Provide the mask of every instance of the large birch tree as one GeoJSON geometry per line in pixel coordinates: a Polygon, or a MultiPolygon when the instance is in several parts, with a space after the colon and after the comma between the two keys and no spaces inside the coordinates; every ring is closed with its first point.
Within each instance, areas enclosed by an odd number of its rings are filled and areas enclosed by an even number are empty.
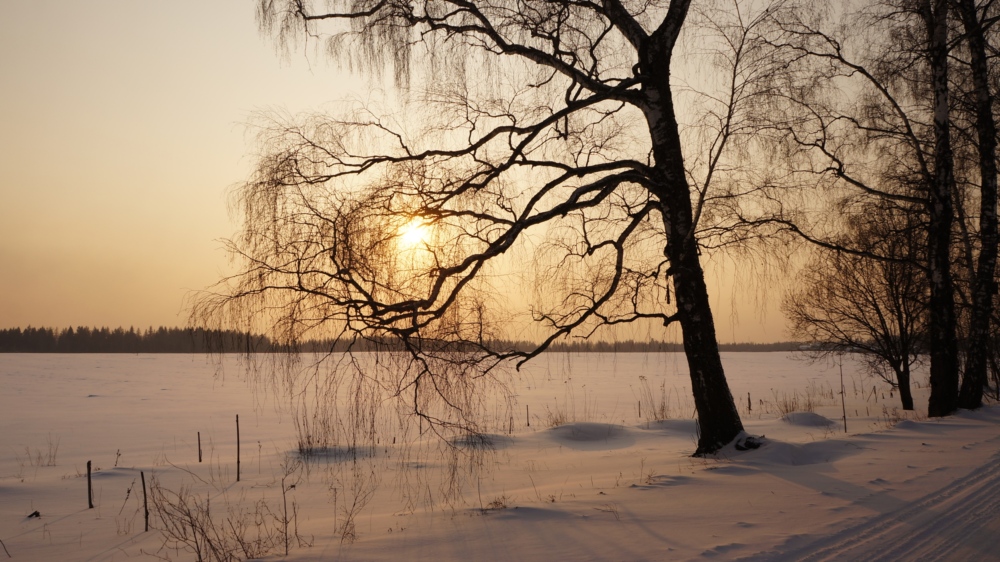
{"type": "MultiPolygon", "coordinates": [[[[393,77],[399,105],[387,110],[357,108],[344,114],[293,119],[267,118],[260,126],[261,152],[254,175],[236,192],[244,229],[230,246],[242,270],[199,303],[196,314],[223,324],[262,328],[291,340],[334,326],[340,336],[390,343],[412,356],[403,375],[389,386],[396,396],[410,396],[414,413],[439,426],[454,423],[471,428],[467,385],[505,362],[530,360],[560,338],[591,335],[605,328],[637,323],[680,326],[700,429],[695,455],[711,454],[736,438],[743,428],[723,370],[700,254],[701,236],[717,236],[719,244],[731,243],[716,229],[722,203],[739,195],[738,189],[716,191],[725,173],[726,151],[744,131],[737,123],[755,94],[754,75],[766,69],[744,34],[728,32],[741,26],[716,25],[713,48],[724,51],[724,93],[703,96],[702,106],[720,105],[695,135],[705,141],[698,158],[686,159],[683,132],[677,115],[676,51],[693,9],[691,0],[368,0],[354,1],[260,0],[260,26],[282,46],[317,44],[346,68],[393,77]],[[501,281],[513,269],[535,269],[541,276],[530,318],[543,337],[529,349],[495,345],[521,328],[508,322],[501,281]],[[420,397],[430,389],[446,414],[431,414],[420,397]],[[533,260],[516,259],[527,246],[535,250],[533,260]]],[[[746,17],[735,3],[727,6],[737,18],[746,17]]]]}

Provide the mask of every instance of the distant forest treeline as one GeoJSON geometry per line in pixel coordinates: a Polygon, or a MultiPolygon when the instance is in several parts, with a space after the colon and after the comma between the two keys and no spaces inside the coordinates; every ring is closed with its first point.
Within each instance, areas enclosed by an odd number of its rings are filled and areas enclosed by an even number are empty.
{"type": "Polygon", "coordinates": [[[253,342],[270,345],[266,338],[256,338],[248,341],[245,334],[189,328],[148,328],[144,331],[140,329],[78,327],[61,329],[28,327],[0,330],[0,352],[41,353],[206,353],[210,351],[236,349],[236,345],[246,345],[253,342]]]}
{"type": "MultiPolygon", "coordinates": [[[[289,351],[289,346],[275,344],[265,336],[249,335],[234,331],[207,330],[200,328],[148,328],[144,331],[140,329],[78,327],[61,329],[27,327],[0,330],[0,353],[194,353],[250,351],[267,353],[289,351]]],[[[590,341],[556,342],[549,349],[555,352],[615,352],[620,353],[643,352],[682,352],[682,344],[659,341],[590,341]]],[[[345,351],[349,348],[358,351],[385,350],[399,347],[387,342],[316,340],[299,343],[297,350],[306,352],[323,351],[345,351]]],[[[719,344],[722,351],[797,351],[802,345],[794,341],[764,344],[752,343],[719,344]]],[[[495,348],[528,350],[534,347],[530,342],[496,342],[495,348]]]]}

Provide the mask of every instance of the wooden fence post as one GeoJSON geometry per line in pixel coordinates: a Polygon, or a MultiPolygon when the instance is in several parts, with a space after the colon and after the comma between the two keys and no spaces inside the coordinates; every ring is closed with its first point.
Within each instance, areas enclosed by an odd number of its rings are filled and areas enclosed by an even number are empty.
{"type": "Polygon", "coordinates": [[[149,515],[147,495],[146,485],[144,476],[144,472],[141,471],[140,473],[143,490],[144,520],[145,522],[144,531],[147,532],[149,531],[149,515]]]}
{"type": "Polygon", "coordinates": [[[94,507],[92,499],[92,489],[91,470],[92,462],[88,460],[87,463],[87,473],[88,495],[88,508],[91,509],[94,507]]]}
{"type": "Polygon", "coordinates": [[[236,435],[237,457],[237,470],[236,481],[239,482],[240,480],[240,442],[239,421],[239,417],[237,413],[236,418],[236,435]]]}

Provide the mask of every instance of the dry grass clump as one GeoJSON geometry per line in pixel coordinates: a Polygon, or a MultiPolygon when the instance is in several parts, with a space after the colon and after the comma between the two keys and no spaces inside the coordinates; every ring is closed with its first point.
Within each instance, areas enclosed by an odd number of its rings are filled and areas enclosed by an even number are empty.
{"type": "Polygon", "coordinates": [[[165,489],[154,476],[150,485],[150,502],[157,517],[164,541],[156,556],[169,560],[169,551],[184,551],[191,554],[200,562],[234,562],[260,558],[282,551],[286,557],[293,542],[298,546],[311,546],[311,541],[303,538],[298,531],[298,507],[294,499],[289,507],[288,494],[299,482],[301,461],[291,461],[282,468],[280,510],[276,513],[264,497],[252,502],[247,499],[245,490],[232,499],[225,490],[213,496],[211,492],[203,494],[194,492],[191,487],[183,485],[176,492],[165,489]]]}
{"type": "Polygon", "coordinates": [[[648,379],[644,376],[640,376],[638,412],[640,419],[645,418],[650,421],[662,421],[671,418],[671,413],[669,403],[669,396],[665,386],[665,381],[660,384],[659,391],[656,395],[650,386],[648,379]]]}
{"type": "Polygon", "coordinates": [[[552,428],[558,427],[566,424],[570,421],[567,411],[556,404],[553,408],[545,407],[546,413],[545,422],[547,427],[552,428]]]}
{"type": "Polygon", "coordinates": [[[504,494],[496,497],[483,507],[482,510],[485,513],[491,511],[506,510],[513,499],[504,494]]]}

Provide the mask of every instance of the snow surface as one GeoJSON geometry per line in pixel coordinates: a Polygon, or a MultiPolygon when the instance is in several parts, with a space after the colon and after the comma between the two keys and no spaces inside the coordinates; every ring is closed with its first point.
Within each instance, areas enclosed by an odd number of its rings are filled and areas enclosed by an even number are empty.
{"type": "MultiPolygon", "coordinates": [[[[840,405],[840,366],[810,364],[783,353],[728,353],[722,358],[748,433],[765,436],[761,449],[742,452],[730,446],[713,459],[693,459],[696,431],[683,354],[545,354],[514,379],[513,431],[487,435],[492,454],[476,439],[455,439],[456,448],[442,447],[428,431],[418,446],[403,448],[388,441],[357,459],[335,444],[287,477],[297,483],[286,498],[296,508],[298,532],[311,546],[293,540],[287,560],[1000,560],[1000,408],[995,406],[931,421],[920,410],[906,416],[886,384],[862,376],[850,358],[844,360],[845,405],[840,405]],[[450,472],[446,451],[471,451],[473,462],[450,472]],[[352,540],[343,540],[348,507],[357,503],[352,540]]],[[[141,473],[170,491],[184,490],[210,500],[215,519],[224,520],[235,506],[251,506],[263,499],[274,513],[282,512],[281,477],[296,458],[295,420],[279,394],[250,390],[233,358],[223,360],[221,369],[209,357],[188,355],[0,355],[0,537],[12,560],[195,560],[193,552],[166,545],[155,514],[150,532],[143,532],[141,473]],[[241,482],[235,483],[235,415],[240,415],[241,482]],[[86,461],[93,460],[94,509],[87,509],[86,461]],[[197,460],[197,432],[201,433],[204,463],[197,460]]],[[[927,398],[926,375],[920,372],[914,400],[923,407],[927,398]]],[[[267,559],[284,559],[282,546],[267,559]]]]}

